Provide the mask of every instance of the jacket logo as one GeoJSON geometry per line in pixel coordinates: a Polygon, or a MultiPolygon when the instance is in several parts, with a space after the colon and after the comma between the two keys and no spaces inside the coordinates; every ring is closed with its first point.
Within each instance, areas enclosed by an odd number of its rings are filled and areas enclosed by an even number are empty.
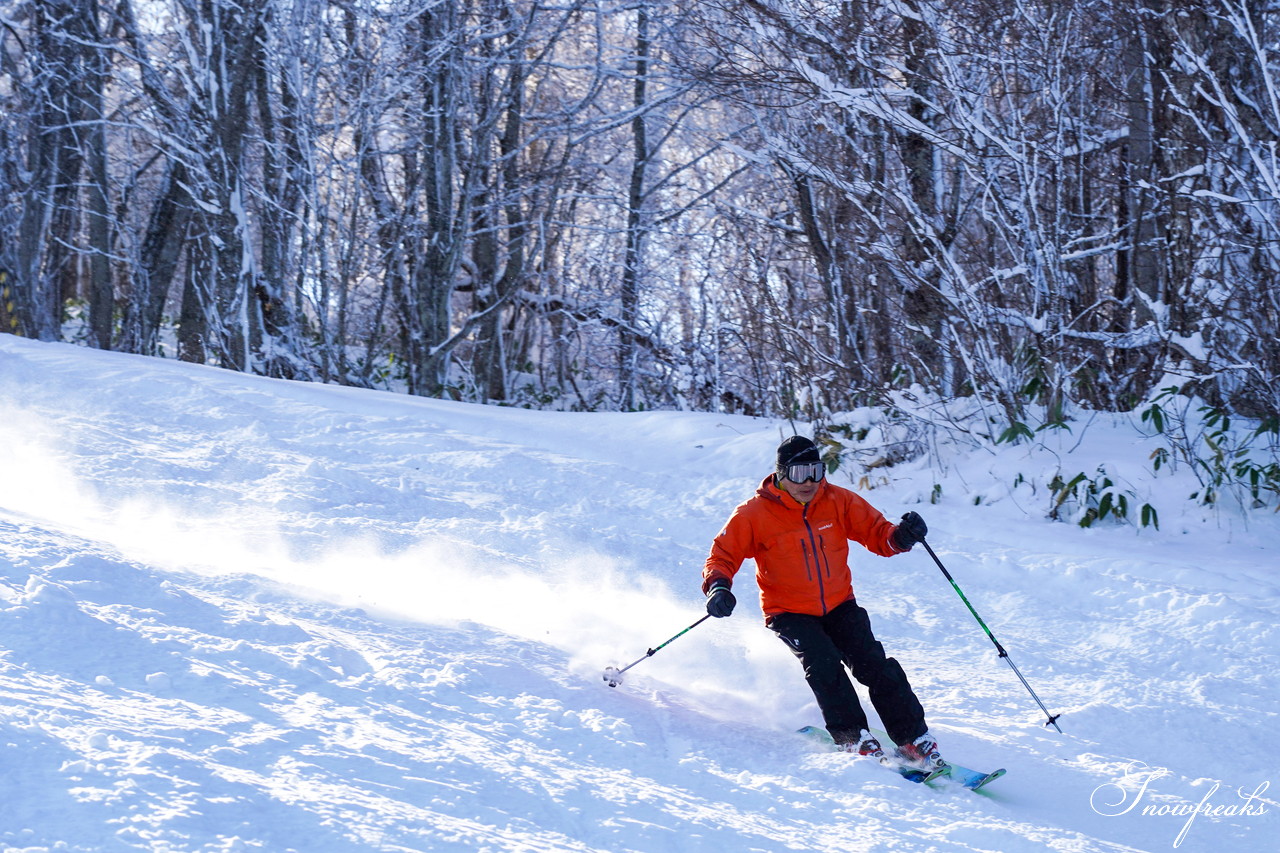
{"type": "Polygon", "coordinates": [[[834,527],[834,522],[829,522],[817,528],[820,531],[826,530],[834,527]]]}

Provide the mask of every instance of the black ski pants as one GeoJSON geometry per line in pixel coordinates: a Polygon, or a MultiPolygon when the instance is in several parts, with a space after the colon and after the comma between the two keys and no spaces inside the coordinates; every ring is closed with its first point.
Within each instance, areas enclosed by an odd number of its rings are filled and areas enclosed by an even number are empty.
{"type": "Polygon", "coordinates": [[[870,701],[895,744],[907,743],[924,734],[927,728],[922,707],[897,659],[886,657],[882,644],[873,635],[867,611],[851,599],[822,616],[793,613],[778,614],[768,621],[768,626],[783,640],[802,663],[806,680],[824,717],[825,726],[837,743],[855,742],[861,730],[869,728],[868,721],[848,672],[868,689],[870,701]]]}

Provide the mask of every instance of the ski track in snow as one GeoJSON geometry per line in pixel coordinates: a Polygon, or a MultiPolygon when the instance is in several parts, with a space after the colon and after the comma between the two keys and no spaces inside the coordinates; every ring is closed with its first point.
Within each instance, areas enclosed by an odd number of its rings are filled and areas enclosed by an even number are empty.
{"type": "MultiPolygon", "coordinates": [[[[1055,734],[924,552],[883,559],[853,552],[855,584],[883,642],[911,675],[946,754],[971,767],[1010,769],[982,795],[950,785],[914,786],[876,767],[819,751],[791,731],[820,719],[793,659],[761,624],[747,567],[736,586],[741,604],[733,619],[709,621],[633,669],[615,690],[600,680],[604,665],[627,665],[701,616],[698,573],[710,538],[765,472],[785,423],[691,413],[569,414],[503,409],[256,378],[210,368],[0,337],[0,849],[208,851],[1118,851],[1270,849],[1280,837],[1268,756],[1280,690],[1280,578],[1275,517],[1202,517],[1162,505],[1163,532],[1079,528],[1044,520],[1045,497],[1008,484],[1044,460],[1018,455],[953,460],[939,505],[918,504],[934,482],[924,471],[866,493],[889,518],[917,506],[931,524],[931,543],[1065,730],[1055,734]],[[1206,807],[1250,804],[1257,813],[1175,815],[1205,800],[1206,807]]],[[[1079,471],[1106,459],[1144,458],[1128,431],[1100,429],[1077,453],[1079,471]]],[[[1189,494],[1177,480],[1142,487],[1189,494]]]]}

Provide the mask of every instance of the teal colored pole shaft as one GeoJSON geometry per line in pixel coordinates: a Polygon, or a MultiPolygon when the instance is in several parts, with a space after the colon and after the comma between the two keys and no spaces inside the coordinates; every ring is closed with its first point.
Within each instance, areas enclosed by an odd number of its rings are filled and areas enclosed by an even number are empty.
{"type": "Polygon", "coordinates": [[[921,543],[942,573],[996,648],[1000,658],[1006,662],[1026,689],[1048,718],[1045,725],[1051,725],[1057,732],[1062,733],[1057,721],[1061,715],[1052,715],[1014,663],[1007,652],[997,639],[973,606],[961,588],[926,541],[921,539],[921,543]]]}

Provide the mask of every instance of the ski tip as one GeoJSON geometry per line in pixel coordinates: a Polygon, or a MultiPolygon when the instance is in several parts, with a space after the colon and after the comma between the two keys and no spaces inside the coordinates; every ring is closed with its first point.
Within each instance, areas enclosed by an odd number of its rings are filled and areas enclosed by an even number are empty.
{"type": "Polygon", "coordinates": [[[988,773],[977,771],[950,763],[943,763],[947,773],[951,780],[970,790],[979,790],[992,781],[1006,774],[1006,770],[1002,768],[988,773]]]}
{"type": "Polygon", "coordinates": [[[797,734],[816,739],[827,744],[833,744],[834,742],[829,733],[823,728],[811,725],[807,725],[797,730],[797,734]]]}
{"type": "Polygon", "coordinates": [[[980,778],[966,782],[965,787],[975,791],[982,790],[988,783],[1005,775],[1007,771],[1002,768],[991,772],[980,778]]]}

